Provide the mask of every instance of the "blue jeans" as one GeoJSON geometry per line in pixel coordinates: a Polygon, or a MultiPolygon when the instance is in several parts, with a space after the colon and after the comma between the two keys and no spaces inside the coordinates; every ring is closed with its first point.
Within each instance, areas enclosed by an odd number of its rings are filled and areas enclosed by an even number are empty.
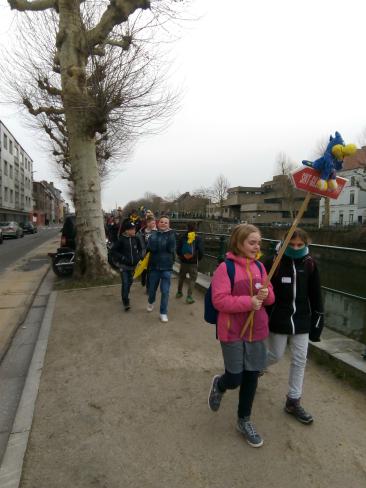
{"type": "Polygon", "coordinates": [[[148,302],[152,305],[155,301],[156,297],[156,293],[160,282],[161,297],[160,308],[160,314],[167,314],[168,308],[169,293],[171,276],[172,271],[163,271],[152,269],[149,274],[149,288],[148,286],[149,293],[148,302]]]}
{"type": "Polygon", "coordinates": [[[121,293],[122,301],[124,305],[129,305],[129,294],[130,290],[133,280],[133,270],[122,270],[121,273],[121,284],[122,282],[121,293]]]}

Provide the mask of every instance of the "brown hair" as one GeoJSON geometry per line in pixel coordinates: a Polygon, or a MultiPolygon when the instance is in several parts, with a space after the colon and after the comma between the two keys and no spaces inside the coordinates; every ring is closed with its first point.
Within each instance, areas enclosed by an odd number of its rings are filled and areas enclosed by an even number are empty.
{"type": "MultiPolygon", "coordinates": [[[[310,243],[310,239],[309,236],[306,231],[300,228],[296,228],[291,238],[291,239],[298,238],[302,240],[306,246],[310,243]]],[[[284,239],[285,241],[287,234],[288,236],[288,232],[286,232],[286,234],[284,235],[284,239]]]]}
{"type": "Polygon", "coordinates": [[[154,215],[149,214],[146,218],[146,222],[155,221],[155,219],[154,215]]]}
{"type": "Polygon", "coordinates": [[[164,218],[169,220],[170,221],[169,217],[166,215],[162,215],[159,217],[159,221],[160,220],[164,218]]]}
{"type": "Polygon", "coordinates": [[[229,241],[228,250],[232,252],[235,255],[240,255],[241,253],[238,248],[238,244],[243,243],[248,237],[252,233],[257,233],[261,236],[260,230],[255,226],[251,224],[239,224],[234,228],[229,241]]]}

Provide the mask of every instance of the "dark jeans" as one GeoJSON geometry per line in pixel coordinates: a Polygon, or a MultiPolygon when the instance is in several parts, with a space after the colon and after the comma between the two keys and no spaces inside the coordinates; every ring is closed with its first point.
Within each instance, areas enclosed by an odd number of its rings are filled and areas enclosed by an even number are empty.
{"type": "Polygon", "coordinates": [[[224,392],[228,389],[236,389],[240,384],[238,411],[238,417],[241,418],[250,417],[253,403],[257,387],[259,371],[247,371],[245,370],[241,373],[233,374],[225,370],[225,374],[220,377],[218,385],[220,391],[224,392]]]}
{"type": "Polygon", "coordinates": [[[152,269],[149,274],[149,281],[148,285],[149,294],[148,301],[151,305],[155,302],[157,289],[160,283],[161,296],[160,309],[160,314],[167,314],[168,308],[169,294],[171,275],[171,271],[164,271],[152,269]]]}
{"type": "Polygon", "coordinates": [[[133,270],[122,270],[121,273],[121,281],[122,285],[121,290],[122,301],[124,305],[129,305],[129,294],[130,290],[133,280],[133,270]]]}

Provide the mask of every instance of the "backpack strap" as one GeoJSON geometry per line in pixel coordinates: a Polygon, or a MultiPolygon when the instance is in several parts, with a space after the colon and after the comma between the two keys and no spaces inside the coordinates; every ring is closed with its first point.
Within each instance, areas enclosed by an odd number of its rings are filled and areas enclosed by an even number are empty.
{"type": "Polygon", "coordinates": [[[260,271],[261,277],[263,277],[263,271],[262,266],[260,262],[261,261],[255,260],[255,264],[256,264],[260,271]]]}
{"type": "Polygon", "coordinates": [[[230,259],[226,259],[225,262],[227,270],[227,273],[230,279],[231,285],[231,292],[233,291],[235,275],[235,266],[234,262],[230,259]]]}

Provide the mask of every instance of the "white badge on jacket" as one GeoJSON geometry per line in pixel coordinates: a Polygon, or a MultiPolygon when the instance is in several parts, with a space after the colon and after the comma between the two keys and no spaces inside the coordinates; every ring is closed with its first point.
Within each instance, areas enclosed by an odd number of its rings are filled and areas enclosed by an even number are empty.
{"type": "Polygon", "coordinates": [[[282,277],[282,283],[286,283],[291,284],[292,280],[291,277],[282,277]]]}

